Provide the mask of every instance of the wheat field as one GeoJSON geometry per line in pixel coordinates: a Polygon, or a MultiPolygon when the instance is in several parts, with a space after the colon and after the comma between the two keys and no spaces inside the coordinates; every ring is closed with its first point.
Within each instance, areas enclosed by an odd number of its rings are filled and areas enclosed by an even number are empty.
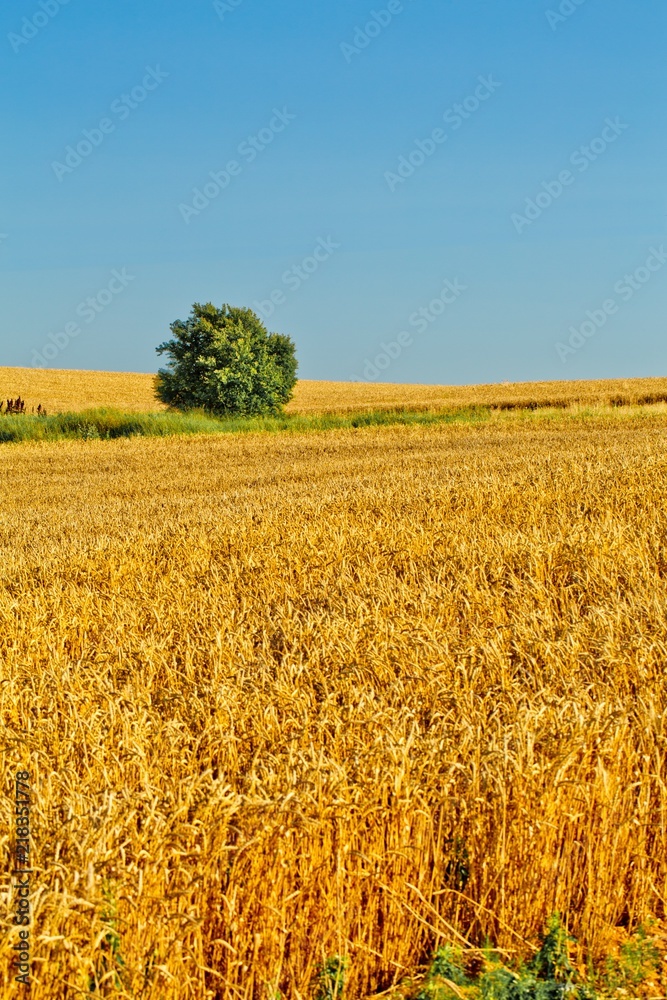
{"type": "MultiPolygon", "coordinates": [[[[615,402],[629,405],[643,402],[654,403],[667,401],[667,378],[521,383],[454,387],[379,383],[344,383],[302,380],[297,383],[294,398],[286,409],[291,413],[306,414],[396,407],[431,408],[478,405],[495,407],[601,405],[615,402]]],[[[22,396],[31,407],[43,406],[50,413],[108,407],[133,412],[150,412],[165,409],[154,396],[154,376],[146,374],[0,367],[0,400],[22,396]]]]}
{"type": "MultiPolygon", "coordinates": [[[[664,919],[667,893],[667,406],[495,414],[483,425],[372,428],[316,433],[22,444],[0,447],[0,560],[1,749],[7,788],[15,771],[29,768],[34,789],[33,1000],[107,996],[167,1000],[311,998],[317,968],[333,954],[349,961],[346,998],[411,995],[408,985],[441,942],[456,942],[472,955],[487,935],[512,959],[531,955],[548,914],[559,909],[586,954],[601,957],[619,932],[651,916],[664,919]]],[[[2,996],[19,996],[11,971],[9,875],[3,881],[2,996]]],[[[4,856],[10,851],[12,802],[5,796],[1,827],[4,856]]],[[[664,977],[646,995],[666,994],[664,977]]]]}

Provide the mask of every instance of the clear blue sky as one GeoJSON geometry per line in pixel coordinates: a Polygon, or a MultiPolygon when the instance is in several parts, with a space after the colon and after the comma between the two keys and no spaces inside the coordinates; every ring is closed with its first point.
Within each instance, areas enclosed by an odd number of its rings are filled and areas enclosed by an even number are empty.
{"type": "Polygon", "coordinates": [[[389,0],[217,0],[145,0],[6,0],[0,13],[4,154],[2,160],[0,365],[30,366],[41,352],[51,367],[151,371],[160,365],[153,349],[195,301],[266,306],[273,292],[277,303],[266,325],[295,337],[304,378],[461,384],[542,379],[665,375],[667,151],[667,6],[659,0],[389,0]]]}

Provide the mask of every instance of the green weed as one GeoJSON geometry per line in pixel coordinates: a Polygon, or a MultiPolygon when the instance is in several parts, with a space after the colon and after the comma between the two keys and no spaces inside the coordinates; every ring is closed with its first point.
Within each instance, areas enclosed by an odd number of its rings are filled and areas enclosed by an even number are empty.
{"type": "Polygon", "coordinates": [[[626,943],[621,946],[618,958],[607,958],[601,979],[604,992],[613,993],[618,990],[625,992],[649,978],[660,968],[660,955],[654,943],[649,936],[645,927],[641,925],[626,943]]]}
{"type": "Polygon", "coordinates": [[[103,888],[102,893],[104,904],[100,917],[101,922],[106,931],[102,939],[94,973],[89,977],[88,990],[89,995],[110,996],[124,990],[125,961],[122,955],[120,934],[118,928],[118,914],[115,893],[111,884],[106,883],[103,888]]]}
{"type": "Polygon", "coordinates": [[[436,954],[423,986],[415,1000],[496,1000],[595,1000],[596,994],[592,985],[578,975],[570,960],[570,948],[575,942],[562,925],[558,913],[550,917],[540,948],[532,960],[515,970],[505,965],[489,945],[483,950],[483,969],[474,978],[467,975],[462,950],[448,945],[440,948],[436,954]]]}
{"type": "Polygon", "coordinates": [[[318,988],[316,995],[316,1000],[343,1000],[345,974],[348,963],[347,958],[335,955],[328,958],[319,970],[317,978],[318,988]]]}

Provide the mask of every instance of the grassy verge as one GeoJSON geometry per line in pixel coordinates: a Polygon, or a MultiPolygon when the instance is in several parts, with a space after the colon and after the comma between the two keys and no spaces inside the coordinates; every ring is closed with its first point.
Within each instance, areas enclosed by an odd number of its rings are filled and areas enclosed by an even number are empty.
{"type": "Polygon", "coordinates": [[[456,406],[444,408],[422,408],[408,407],[314,414],[285,414],[267,417],[237,417],[220,419],[199,411],[187,413],[165,412],[136,413],[109,409],[99,409],[41,417],[32,415],[14,416],[0,416],[0,443],[75,439],[84,440],[104,440],[138,436],[157,437],[185,435],[292,432],[296,433],[396,425],[428,426],[452,423],[477,424],[495,420],[577,420],[605,417],[650,417],[658,411],[665,412],[664,404],[656,407],[647,404],[620,408],[612,406],[528,407],[456,406]]]}
{"type": "Polygon", "coordinates": [[[392,410],[381,410],[333,414],[305,415],[283,415],[272,417],[241,417],[218,419],[201,412],[185,413],[150,413],[140,414],[101,409],[43,417],[29,415],[0,417],[0,442],[51,441],[63,439],[109,439],[137,436],[162,436],[208,434],[226,434],[256,432],[301,432],[398,424],[427,425],[452,422],[478,422],[488,419],[490,412],[486,407],[465,407],[438,411],[392,410]]]}

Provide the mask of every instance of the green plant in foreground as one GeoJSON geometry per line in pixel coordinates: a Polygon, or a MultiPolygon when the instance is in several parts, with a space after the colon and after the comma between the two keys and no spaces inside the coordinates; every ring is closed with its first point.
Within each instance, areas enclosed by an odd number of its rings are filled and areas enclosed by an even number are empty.
{"type": "Polygon", "coordinates": [[[660,968],[660,954],[654,943],[649,936],[645,926],[641,924],[627,942],[621,946],[618,958],[607,958],[601,980],[606,993],[620,990],[627,991],[630,987],[635,987],[655,973],[660,968]]]}
{"type": "Polygon", "coordinates": [[[484,950],[484,971],[474,979],[469,978],[465,969],[462,951],[449,945],[440,948],[433,961],[424,986],[415,1000],[459,1000],[463,996],[475,1000],[559,1000],[568,996],[575,1000],[593,1000],[595,993],[588,983],[579,981],[578,974],[570,962],[569,947],[574,940],[561,925],[558,913],[549,918],[546,931],[539,950],[531,961],[514,970],[505,966],[489,945],[484,950]]]}
{"type": "Polygon", "coordinates": [[[121,951],[121,938],[118,929],[118,921],[117,904],[113,887],[108,883],[103,886],[102,894],[105,904],[100,916],[101,922],[106,931],[100,943],[100,953],[96,963],[95,972],[89,977],[88,992],[92,994],[111,995],[115,992],[123,990],[124,986],[123,979],[125,971],[125,963],[121,951]]]}
{"type": "Polygon", "coordinates": [[[541,947],[527,967],[539,980],[570,983],[577,974],[571,964],[568,947],[570,943],[574,943],[575,939],[562,927],[559,913],[554,913],[547,922],[547,932],[543,938],[541,947]]]}
{"type": "Polygon", "coordinates": [[[345,957],[335,955],[328,958],[319,970],[317,979],[318,985],[318,991],[316,995],[316,1000],[342,1000],[344,988],[344,982],[348,961],[345,957]]]}
{"type": "Polygon", "coordinates": [[[449,984],[459,987],[469,986],[470,982],[465,971],[462,952],[460,948],[449,945],[444,945],[437,950],[427,977],[426,985],[418,994],[416,1000],[442,1000],[446,998],[458,996],[449,984]]]}

